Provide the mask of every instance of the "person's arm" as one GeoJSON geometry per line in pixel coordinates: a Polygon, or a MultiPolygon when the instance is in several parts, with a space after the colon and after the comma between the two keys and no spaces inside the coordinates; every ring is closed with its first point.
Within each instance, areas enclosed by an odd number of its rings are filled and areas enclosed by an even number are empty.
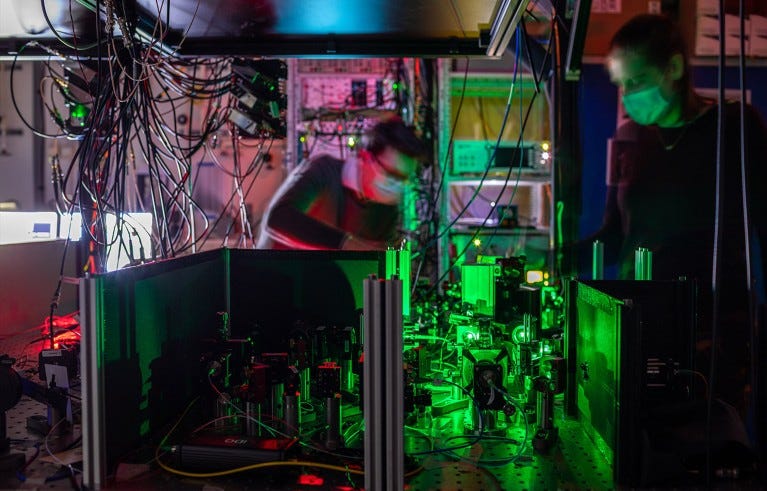
{"type": "Polygon", "coordinates": [[[604,259],[606,264],[611,264],[617,261],[622,235],[622,229],[621,216],[618,204],[618,185],[608,185],[607,190],[605,207],[602,224],[599,230],[595,232],[581,241],[581,249],[580,254],[584,254],[589,255],[594,241],[598,240],[604,243],[604,259]]]}
{"type": "Polygon", "coordinates": [[[340,248],[344,250],[385,250],[387,246],[386,242],[373,241],[362,239],[353,235],[348,232],[345,236],[340,248]]]}
{"type": "Polygon", "coordinates": [[[263,233],[267,234],[273,239],[292,248],[321,250],[342,248],[346,235],[344,231],[311,217],[307,213],[326,189],[333,186],[339,177],[327,160],[321,158],[317,161],[307,161],[292,173],[278,191],[269,208],[263,233]]]}

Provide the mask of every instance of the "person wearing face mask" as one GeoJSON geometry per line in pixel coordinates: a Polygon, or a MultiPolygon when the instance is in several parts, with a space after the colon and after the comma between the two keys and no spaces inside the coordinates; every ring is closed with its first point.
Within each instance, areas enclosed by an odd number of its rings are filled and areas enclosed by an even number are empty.
{"type": "Polygon", "coordinates": [[[419,162],[427,157],[425,146],[401,119],[395,117],[378,122],[363,137],[363,148],[345,160],[323,155],[304,161],[288,177],[273,198],[262,221],[258,248],[322,250],[334,249],[357,250],[383,250],[398,239],[400,207],[407,184],[415,173],[419,162]]]}
{"type": "MultiPolygon", "coordinates": [[[[685,277],[697,281],[699,293],[699,340],[705,340],[711,329],[712,280],[716,202],[717,119],[719,110],[724,112],[725,122],[724,144],[726,153],[722,162],[723,191],[719,196],[723,203],[720,278],[718,286],[720,301],[721,340],[723,347],[722,378],[716,385],[735,406],[743,409],[743,377],[748,343],[748,304],[740,163],[740,103],[728,102],[722,107],[694,92],[685,42],[677,26],[668,17],[647,14],[631,19],[617,31],[612,40],[606,64],[611,80],[618,88],[621,102],[630,120],[619,126],[612,141],[607,172],[607,194],[602,226],[599,231],[583,242],[590,243],[597,238],[605,244],[605,261],[617,263],[619,279],[634,279],[634,252],[639,246],[652,250],[653,280],[667,280],[685,277]]],[[[747,177],[751,224],[750,243],[753,252],[754,290],[763,303],[764,262],[758,255],[767,249],[767,201],[763,188],[767,180],[767,132],[761,117],[747,104],[743,115],[747,149],[747,177]]]]}

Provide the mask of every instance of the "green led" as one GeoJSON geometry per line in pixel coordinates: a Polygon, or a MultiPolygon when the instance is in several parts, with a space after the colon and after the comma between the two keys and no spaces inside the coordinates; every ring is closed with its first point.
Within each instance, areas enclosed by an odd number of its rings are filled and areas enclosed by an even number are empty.
{"type": "Polygon", "coordinates": [[[392,85],[393,90],[398,90],[399,84],[396,82],[395,81],[392,85]]]}
{"type": "Polygon", "coordinates": [[[82,120],[86,119],[89,113],[89,109],[83,104],[78,103],[70,108],[70,117],[77,119],[82,120]]]}

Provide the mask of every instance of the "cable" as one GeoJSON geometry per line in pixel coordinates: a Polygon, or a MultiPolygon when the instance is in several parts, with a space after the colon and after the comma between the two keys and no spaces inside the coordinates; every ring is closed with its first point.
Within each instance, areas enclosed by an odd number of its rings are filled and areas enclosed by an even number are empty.
{"type": "MultiPolygon", "coordinates": [[[[476,460],[461,456],[451,451],[450,453],[456,458],[462,461],[469,462],[480,467],[495,467],[507,465],[514,462],[518,459],[525,447],[525,442],[520,443],[520,442],[511,438],[487,435],[484,435],[480,441],[492,441],[505,443],[515,445],[519,447],[518,453],[513,456],[500,459],[480,459],[476,460]]],[[[471,437],[471,435],[454,435],[447,438],[445,441],[465,439],[471,437]]]]}
{"type": "MultiPolygon", "coordinates": [[[[712,470],[712,413],[713,399],[716,393],[717,345],[719,317],[719,307],[720,297],[719,286],[722,251],[720,245],[723,238],[724,206],[724,190],[723,167],[726,156],[725,149],[726,126],[725,121],[725,67],[726,63],[725,50],[725,26],[724,15],[719,15],[719,32],[718,87],[717,142],[717,148],[715,178],[715,206],[711,285],[712,289],[712,309],[711,342],[712,347],[709,371],[710,396],[707,401],[706,408],[706,485],[711,486],[712,470]]],[[[724,0],[719,0],[719,12],[724,12],[724,0]]]]}
{"type": "MultiPolygon", "coordinates": [[[[289,467],[293,466],[312,467],[359,475],[364,475],[364,471],[351,468],[316,462],[302,461],[288,461],[266,462],[249,465],[227,470],[207,473],[195,473],[183,471],[169,466],[160,460],[161,454],[161,450],[167,440],[172,433],[198,398],[195,398],[187,407],[174,425],[165,436],[156,448],[155,455],[155,460],[161,468],[168,472],[186,477],[205,478],[220,477],[263,468],[274,467],[289,467]]],[[[405,477],[409,477],[421,471],[423,467],[420,467],[406,474],[405,477]]],[[[217,389],[211,381],[212,386],[216,392],[223,396],[217,389]]],[[[227,400],[236,410],[241,411],[237,407],[227,400]]],[[[204,425],[198,429],[204,428],[204,425]]]]}
{"type": "Polygon", "coordinates": [[[447,453],[472,446],[483,438],[484,426],[482,418],[482,413],[478,402],[474,396],[464,387],[451,381],[446,380],[444,379],[436,378],[431,381],[436,385],[446,384],[454,386],[460,389],[472,402],[477,412],[478,420],[479,432],[475,435],[475,439],[465,444],[456,446],[434,449],[428,451],[409,453],[410,456],[430,455],[447,453]]]}
{"type": "MultiPolygon", "coordinates": [[[[472,235],[465,246],[460,253],[456,254],[456,258],[451,263],[429,291],[429,294],[436,289],[441,281],[446,277],[472,244],[473,240],[479,235],[480,227],[472,235]]],[[[505,191],[514,168],[510,167],[505,179],[498,198],[499,199],[505,191]]],[[[537,93],[533,93],[523,124],[523,129],[526,124],[530,116],[532,107],[536,97],[537,93]]],[[[483,175],[478,188],[479,189],[489,170],[489,166],[494,158],[495,150],[490,158],[490,162],[483,175]]],[[[440,236],[447,232],[452,225],[457,221],[458,217],[447,226],[440,236]]],[[[476,193],[464,208],[462,212],[466,210],[476,196],[476,193]]],[[[521,131],[517,143],[517,148],[519,148],[522,136],[521,131]]],[[[484,221],[486,222],[492,214],[492,211],[486,216],[484,221]]],[[[495,148],[497,150],[499,141],[498,141],[495,148]]]]}
{"type": "Polygon", "coordinates": [[[29,41],[22,46],[14,56],[11,66],[9,78],[9,84],[11,101],[16,113],[24,125],[37,136],[44,138],[59,138],[65,136],[62,134],[49,134],[41,132],[33,127],[22,114],[16,99],[14,87],[14,75],[16,71],[16,66],[18,58],[27,47],[32,46],[42,46],[36,41],[29,41]]]}
{"type": "Polygon", "coordinates": [[[223,471],[203,473],[198,473],[188,472],[173,468],[158,460],[160,467],[169,472],[180,476],[198,478],[209,478],[226,476],[259,469],[274,467],[310,467],[357,475],[364,475],[364,471],[356,469],[317,462],[305,461],[283,461],[265,462],[253,464],[223,471]]]}
{"type": "MultiPolygon", "coordinates": [[[[523,415],[524,425],[525,432],[524,433],[523,441],[517,453],[513,458],[513,461],[520,457],[526,446],[529,434],[528,428],[529,424],[527,417],[527,413],[525,412],[523,407],[502,388],[501,387],[493,386],[493,389],[498,391],[503,395],[505,400],[510,403],[515,407],[517,411],[523,415]]],[[[488,381],[491,383],[493,381],[488,381]]]]}
{"type": "MultiPolygon", "coordinates": [[[[71,44],[60,35],[48,16],[45,0],[40,0],[40,4],[43,15],[48,26],[51,31],[58,40],[67,47],[79,51],[86,50],[94,48],[98,45],[98,41],[78,48],[76,41],[76,36],[73,30],[72,37],[75,43],[71,44]]],[[[71,7],[71,0],[70,3],[70,18],[72,18],[71,7]]],[[[100,26],[97,26],[96,30],[100,30],[100,26]]],[[[74,28],[75,23],[72,22],[74,28]]]]}
{"type": "Polygon", "coordinates": [[[159,461],[159,453],[160,449],[164,446],[170,436],[175,430],[179,425],[189,411],[199,399],[199,397],[195,397],[186,407],[178,418],[173,426],[169,430],[161,440],[157,447],[155,455],[155,459],[159,461]]]}
{"type": "Polygon", "coordinates": [[[694,370],[684,369],[676,370],[675,375],[680,374],[689,374],[697,376],[704,384],[705,394],[705,399],[708,399],[710,396],[708,379],[707,381],[706,377],[701,372],[694,370]]]}
{"type": "MultiPolygon", "coordinates": [[[[434,223],[439,209],[439,201],[440,197],[448,170],[448,166],[452,152],[455,134],[460,117],[464,102],[470,64],[467,57],[463,77],[462,86],[457,108],[446,147],[445,158],[440,162],[439,173],[440,178],[438,186],[434,188],[433,198],[430,202],[430,215],[428,219],[429,223],[434,223]]],[[[428,238],[418,252],[419,258],[419,265],[416,270],[419,276],[427,255],[426,250],[437,245],[437,240],[428,238]]],[[[417,276],[415,281],[413,281],[413,293],[417,284],[417,276]]]]}
{"type": "Polygon", "coordinates": [[[25,482],[27,478],[24,474],[24,470],[31,464],[36,460],[40,453],[40,448],[41,442],[34,443],[35,451],[33,455],[28,459],[26,461],[22,467],[16,471],[16,476],[19,481],[25,482]]]}
{"type": "Polygon", "coordinates": [[[66,464],[55,455],[51,450],[49,446],[48,442],[50,435],[54,433],[55,430],[59,425],[68,420],[63,416],[56,424],[51,427],[48,433],[44,436],[43,444],[47,454],[57,463],[63,467],[68,468],[73,476],[76,472],[83,472],[76,469],[70,464],[66,464]]]}
{"type": "MultiPolygon", "coordinates": [[[[522,109],[523,94],[521,89],[519,92],[519,115],[520,121],[523,121],[522,127],[517,145],[519,156],[519,162],[515,181],[512,188],[512,192],[507,201],[507,206],[511,206],[516,195],[518,189],[522,174],[523,154],[521,150],[521,140],[525,129],[527,125],[527,117],[523,118],[522,109]]],[[[489,248],[499,231],[499,227],[494,227],[490,235],[485,242],[485,246],[489,248]]],[[[535,87],[535,91],[528,109],[528,117],[532,108],[534,99],[540,92],[538,85],[540,79],[534,78],[535,87]]],[[[509,181],[510,171],[507,175],[502,188],[494,202],[496,203],[500,201],[509,181]]],[[[521,37],[521,32],[524,32],[527,41],[527,33],[522,23],[523,31],[517,30],[517,37],[521,37]]],[[[485,223],[495,210],[491,209],[485,217],[485,223]]],[[[505,210],[504,208],[502,216],[498,217],[499,223],[505,218],[505,210]]],[[[534,69],[531,58],[531,70],[534,74],[534,69]]],[[[526,237],[526,233],[522,232],[521,237],[526,237]]],[[[471,243],[470,240],[467,245],[471,243]]]]}
{"type": "MultiPolygon", "coordinates": [[[[757,360],[759,356],[758,344],[759,340],[758,326],[756,316],[756,293],[753,281],[753,254],[751,244],[752,227],[749,194],[749,180],[750,162],[747,121],[746,117],[746,70],[745,13],[744,0],[739,0],[739,22],[741,31],[738,63],[740,92],[739,111],[740,133],[740,152],[741,192],[743,217],[744,255],[746,263],[746,290],[748,297],[748,315],[749,363],[750,395],[748,405],[754,417],[758,421],[759,410],[760,392],[757,360]]],[[[765,442],[760,442],[757,437],[757,448],[760,452],[765,442]]]]}
{"type": "Polygon", "coordinates": [[[246,418],[254,422],[268,431],[274,436],[281,436],[288,439],[293,440],[300,446],[318,452],[333,456],[338,458],[347,459],[352,458],[349,456],[336,453],[330,451],[304,442],[292,435],[280,431],[265,424],[259,420],[250,416],[230,400],[229,396],[223,393],[216,387],[209,374],[208,377],[209,383],[214,392],[241,415],[246,418]]]}

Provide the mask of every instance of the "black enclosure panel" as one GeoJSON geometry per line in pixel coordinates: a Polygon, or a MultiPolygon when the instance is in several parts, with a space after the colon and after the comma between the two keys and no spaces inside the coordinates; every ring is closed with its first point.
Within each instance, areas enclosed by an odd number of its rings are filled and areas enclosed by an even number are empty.
{"type": "Polygon", "coordinates": [[[230,262],[231,280],[231,326],[232,338],[252,338],[257,344],[256,349],[265,352],[284,349],[288,335],[294,327],[340,326],[359,326],[359,318],[363,305],[362,281],[370,275],[383,277],[385,270],[385,253],[381,252],[231,250],[230,262]]]}
{"type": "MultiPolygon", "coordinates": [[[[103,405],[100,427],[86,429],[103,435],[106,468],[111,474],[120,460],[141,451],[151,453],[182,413],[198,396],[211,393],[206,375],[207,362],[216,350],[226,351],[246,344],[235,342],[236,338],[250,336],[257,352],[282,348],[290,327],[300,320],[307,325],[358,326],[363,303],[362,280],[372,274],[382,277],[385,270],[385,252],[228,250],[222,249],[112,272],[96,277],[98,304],[95,336],[98,341],[97,372],[103,383],[103,392],[97,397],[103,405]],[[226,311],[229,315],[232,342],[221,341],[226,311]],[[254,325],[259,331],[253,337],[254,325]]],[[[185,419],[191,424],[201,418],[211,419],[210,409],[198,401],[185,419]]]]}
{"type": "Polygon", "coordinates": [[[203,339],[213,336],[218,325],[219,314],[226,306],[225,262],[222,250],[117,271],[100,276],[100,291],[102,306],[99,333],[102,348],[100,360],[104,382],[103,395],[104,433],[107,467],[113,471],[118,460],[142,447],[147,448],[157,444],[172,423],[199,392],[202,383],[199,366],[203,339]]]}
{"type": "MultiPolygon", "coordinates": [[[[575,344],[574,390],[578,414],[586,430],[612,463],[615,483],[635,486],[647,484],[655,476],[663,475],[664,469],[650,463],[659,460],[658,441],[654,440],[657,430],[667,423],[666,415],[678,413],[677,408],[686,408],[694,393],[687,390],[694,370],[695,308],[695,285],[688,281],[586,281],[578,283],[573,307],[577,320],[574,331],[569,333],[575,344]]],[[[672,464],[668,473],[676,472],[672,464]]]]}

